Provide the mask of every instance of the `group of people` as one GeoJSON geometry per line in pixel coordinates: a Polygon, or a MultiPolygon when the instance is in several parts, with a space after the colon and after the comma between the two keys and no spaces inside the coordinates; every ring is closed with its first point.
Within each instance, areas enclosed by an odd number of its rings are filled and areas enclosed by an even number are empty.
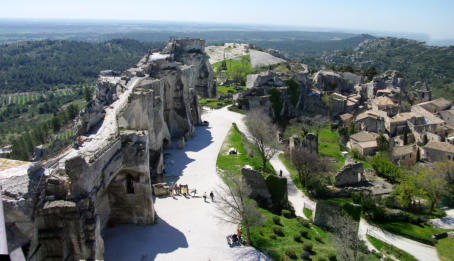
{"type": "Polygon", "coordinates": [[[73,140],[73,146],[76,150],[77,149],[83,145],[83,141],[81,137],[80,136],[78,137],[77,138],[73,140]]]}
{"type": "MultiPolygon", "coordinates": [[[[214,202],[214,194],[212,190],[209,195],[211,199],[212,202],[214,202]]],[[[204,202],[207,202],[207,195],[205,191],[203,197],[204,198],[204,202]]]]}
{"type": "MultiPolygon", "coordinates": [[[[186,197],[191,195],[189,189],[188,184],[185,185],[181,184],[173,184],[170,188],[170,194],[171,196],[178,195],[182,195],[186,197]]],[[[193,196],[195,196],[197,192],[196,189],[194,189],[191,191],[193,194],[193,196]]]]}

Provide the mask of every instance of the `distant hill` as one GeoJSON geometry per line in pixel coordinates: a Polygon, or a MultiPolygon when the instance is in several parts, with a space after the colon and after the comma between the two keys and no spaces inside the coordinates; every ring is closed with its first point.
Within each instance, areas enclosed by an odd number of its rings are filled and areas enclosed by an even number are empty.
{"type": "Polygon", "coordinates": [[[43,40],[41,41],[29,41],[0,45],[0,93],[5,93],[39,91],[54,89],[58,86],[63,86],[91,82],[95,81],[100,71],[105,69],[124,70],[135,64],[148,50],[154,44],[141,42],[134,40],[112,40],[98,44],[74,41],[63,41],[43,40]]]}
{"type": "Polygon", "coordinates": [[[407,39],[391,38],[383,38],[367,39],[354,48],[345,49],[341,51],[335,51],[322,57],[322,62],[330,66],[340,67],[349,65],[358,69],[367,67],[373,65],[378,71],[382,72],[388,70],[397,70],[401,72],[406,79],[407,86],[411,87],[423,82],[427,82],[430,88],[432,88],[435,96],[449,98],[454,101],[454,46],[445,47],[429,46],[422,42],[407,39]]]}

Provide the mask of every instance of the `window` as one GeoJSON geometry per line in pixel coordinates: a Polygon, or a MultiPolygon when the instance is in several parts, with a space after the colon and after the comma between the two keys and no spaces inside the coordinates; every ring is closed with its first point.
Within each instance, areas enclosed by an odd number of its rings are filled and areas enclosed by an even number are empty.
{"type": "Polygon", "coordinates": [[[134,183],[133,178],[132,176],[128,174],[126,180],[126,189],[128,194],[134,194],[134,183]]]}

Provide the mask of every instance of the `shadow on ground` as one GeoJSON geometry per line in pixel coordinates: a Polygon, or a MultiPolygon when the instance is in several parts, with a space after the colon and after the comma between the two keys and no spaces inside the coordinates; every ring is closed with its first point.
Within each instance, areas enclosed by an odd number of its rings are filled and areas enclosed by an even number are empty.
{"type": "Polygon", "coordinates": [[[171,226],[163,220],[158,218],[157,224],[149,226],[125,225],[117,225],[112,228],[106,228],[104,232],[105,252],[104,256],[105,260],[125,261],[134,260],[154,260],[159,253],[169,253],[174,251],[179,248],[187,248],[188,244],[185,236],[183,233],[171,226]]]}

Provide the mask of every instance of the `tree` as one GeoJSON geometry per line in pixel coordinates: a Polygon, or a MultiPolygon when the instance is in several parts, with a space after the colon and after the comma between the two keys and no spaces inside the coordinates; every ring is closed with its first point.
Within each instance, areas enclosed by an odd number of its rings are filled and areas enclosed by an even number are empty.
{"type": "Polygon", "coordinates": [[[246,230],[248,244],[251,245],[251,239],[250,228],[253,226],[259,226],[263,224],[264,220],[262,214],[258,211],[256,202],[248,197],[250,193],[250,189],[242,180],[238,175],[233,177],[224,177],[227,185],[220,186],[217,192],[217,202],[216,207],[219,214],[217,217],[221,220],[226,222],[239,225],[242,224],[246,230]]]}
{"type": "Polygon", "coordinates": [[[403,179],[400,184],[396,185],[393,190],[393,194],[396,198],[400,205],[402,207],[406,209],[411,209],[415,206],[415,198],[421,195],[421,190],[417,187],[416,178],[412,173],[407,173],[403,179]]]}
{"type": "Polygon", "coordinates": [[[289,158],[298,173],[298,177],[303,187],[308,187],[311,181],[317,178],[319,178],[322,172],[328,172],[328,165],[324,163],[321,159],[316,153],[312,153],[307,149],[301,146],[298,146],[293,149],[290,152],[289,158]]]}
{"type": "Polygon", "coordinates": [[[85,86],[84,89],[84,97],[87,102],[91,102],[93,98],[93,89],[91,87],[85,86]]]}
{"type": "Polygon", "coordinates": [[[338,255],[344,260],[351,260],[355,261],[358,260],[361,249],[363,249],[363,242],[358,236],[358,224],[353,220],[345,213],[341,213],[341,214],[331,218],[330,225],[334,231],[333,238],[337,248],[338,255]]]}
{"type": "Polygon", "coordinates": [[[261,157],[264,171],[267,171],[266,163],[278,152],[279,147],[279,143],[277,139],[277,127],[272,121],[268,114],[261,110],[250,110],[246,116],[246,125],[251,136],[252,143],[255,145],[261,157]]]}
{"type": "Polygon", "coordinates": [[[438,168],[433,169],[425,168],[420,170],[418,174],[418,184],[421,188],[424,194],[429,198],[430,204],[430,212],[432,213],[435,207],[441,199],[447,192],[448,187],[446,180],[446,173],[441,172],[438,168]]]}
{"type": "Polygon", "coordinates": [[[375,75],[379,74],[378,73],[375,67],[373,66],[371,66],[367,68],[363,73],[364,76],[367,76],[369,81],[371,81],[375,75]]]}
{"type": "Polygon", "coordinates": [[[75,104],[71,104],[66,108],[69,119],[71,119],[71,120],[75,118],[79,112],[79,109],[77,105],[75,104]]]}
{"type": "Polygon", "coordinates": [[[378,138],[377,136],[376,142],[377,140],[377,146],[379,151],[389,151],[391,147],[388,141],[384,136],[383,134],[380,134],[378,138]]]}

